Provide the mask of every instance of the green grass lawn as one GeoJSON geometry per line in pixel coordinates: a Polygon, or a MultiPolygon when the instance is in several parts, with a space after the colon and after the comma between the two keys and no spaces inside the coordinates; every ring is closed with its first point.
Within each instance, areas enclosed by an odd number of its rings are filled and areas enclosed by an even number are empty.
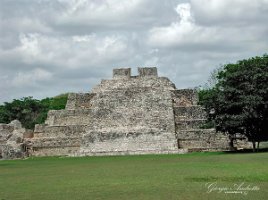
{"type": "Polygon", "coordinates": [[[184,200],[191,199],[254,199],[259,200],[264,199],[268,199],[268,153],[242,153],[238,154],[222,153],[194,153],[182,155],[155,155],[133,156],[91,157],[70,158],[66,157],[62,158],[57,157],[35,158],[31,158],[24,160],[20,160],[0,161],[0,200],[31,199],[45,199],[49,200],[54,199],[60,200],[73,199],[145,199],[151,200],[160,199],[180,199],[184,200]],[[243,187],[251,187],[256,186],[260,190],[250,191],[246,194],[229,194],[216,191],[208,192],[208,184],[214,184],[218,189],[223,189],[229,187],[233,189],[235,184],[243,184],[243,187]]]}

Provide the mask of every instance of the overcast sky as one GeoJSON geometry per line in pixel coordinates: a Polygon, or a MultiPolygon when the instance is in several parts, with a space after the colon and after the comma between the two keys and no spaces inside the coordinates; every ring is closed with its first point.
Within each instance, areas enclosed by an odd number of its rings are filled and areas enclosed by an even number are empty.
{"type": "Polygon", "coordinates": [[[189,88],[204,84],[208,78],[211,71],[221,65],[241,59],[268,53],[268,0],[0,0],[0,103],[27,96],[32,96],[36,98],[50,97],[67,92],[87,92],[102,79],[112,77],[112,69],[116,67],[132,67],[132,73],[137,75],[137,67],[146,66],[156,66],[160,76],[167,76],[176,84],[177,88],[189,88]]]}

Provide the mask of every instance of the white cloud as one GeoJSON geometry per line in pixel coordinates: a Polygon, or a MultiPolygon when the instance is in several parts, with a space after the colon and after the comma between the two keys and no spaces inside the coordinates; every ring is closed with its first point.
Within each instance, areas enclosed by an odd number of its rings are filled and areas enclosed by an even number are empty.
{"type": "Polygon", "coordinates": [[[150,30],[149,35],[149,43],[154,46],[160,46],[164,47],[169,46],[177,46],[177,45],[181,46],[194,44],[199,45],[203,44],[204,45],[209,44],[211,39],[217,39],[217,30],[198,26],[195,24],[195,20],[192,15],[191,10],[191,5],[188,3],[184,3],[182,4],[178,4],[176,8],[176,12],[178,13],[179,17],[179,21],[172,22],[169,26],[163,27],[155,27],[150,30]]]}
{"type": "Polygon", "coordinates": [[[251,23],[255,23],[260,24],[266,21],[268,14],[268,0],[254,0],[256,1],[248,0],[191,0],[190,2],[192,6],[193,11],[195,15],[197,23],[205,24],[210,26],[213,25],[220,26],[234,24],[237,26],[247,26],[251,23]]]}
{"type": "Polygon", "coordinates": [[[15,18],[0,20],[0,25],[1,27],[5,27],[5,29],[9,29],[14,31],[25,32],[34,32],[51,33],[52,31],[52,29],[39,19],[27,17],[21,17],[19,20],[15,18]]]}
{"type": "Polygon", "coordinates": [[[191,12],[191,5],[188,3],[181,3],[183,4],[178,4],[176,8],[175,9],[178,14],[180,17],[180,24],[188,24],[192,22],[193,22],[194,19],[193,18],[191,12]]]}
{"type": "Polygon", "coordinates": [[[49,81],[53,77],[52,73],[48,72],[41,68],[37,68],[31,71],[25,72],[18,72],[15,76],[11,82],[11,85],[15,87],[25,87],[33,85],[37,83],[38,82],[49,81]]]}
{"type": "Polygon", "coordinates": [[[82,35],[55,37],[51,37],[46,35],[36,34],[20,34],[20,45],[13,49],[4,51],[0,51],[0,58],[4,59],[6,58],[10,60],[13,57],[19,58],[21,62],[25,64],[38,65],[42,63],[48,64],[59,68],[70,69],[76,68],[74,69],[97,66],[102,66],[126,58],[131,50],[132,48],[128,46],[126,37],[114,35],[106,36],[86,35],[82,35]]]}
{"type": "Polygon", "coordinates": [[[15,0],[1,2],[0,13],[1,13],[0,26],[5,28],[0,30],[0,102],[25,96],[32,96],[39,98],[50,96],[69,91],[88,91],[103,78],[108,78],[112,76],[112,67],[131,66],[135,72],[135,66],[158,66],[160,76],[168,76],[176,84],[178,88],[193,87],[204,83],[213,69],[221,64],[228,62],[234,62],[239,59],[267,53],[268,39],[267,40],[268,30],[267,24],[268,18],[268,0],[128,0],[57,0],[53,1],[41,0],[34,0],[26,1],[15,0]]]}
{"type": "Polygon", "coordinates": [[[212,18],[217,15],[212,13],[218,13],[218,17],[223,21],[225,20],[224,14],[229,15],[224,11],[227,10],[234,15],[243,16],[250,7],[244,5],[244,9],[238,8],[237,7],[241,1],[222,1],[208,0],[194,1],[194,0],[189,3],[178,4],[176,8],[179,18],[179,20],[172,22],[169,26],[155,27],[151,29],[148,35],[148,40],[150,45],[155,47],[172,48],[180,48],[188,51],[200,51],[201,49],[205,51],[213,49],[217,51],[233,51],[242,50],[247,46],[253,46],[253,43],[259,43],[261,46],[260,37],[264,38],[263,32],[268,32],[268,28],[262,24],[258,26],[255,24],[247,24],[247,26],[237,26],[237,24],[230,21],[228,26],[220,26],[217,24],[213,26],[208,26],[196,23],[198,17],[196,15],[200,10],[208,16],[212,18]],[[235,8],[232,8],[233,4],[236,4],[235,8]],[[194,3],[195,9],[191,8],[194,3]],[[238,10],[238,14],[234,11],[238,10]]]}
{"type": "Polygon", "coordinates": [[[159,58],[157,57],[153,57],[147,60],[145,60],[144,65],[146,67],[147,67],[150,66],[148,67],[153,66],[158,66],[159,58]]]}
{"type": "Polygon", "coordinates": [[[154,8],[153,1],[149,0],[130,0],[126,1],[118,0],[105,0],[95,1],[79,0],[74,1],[62,1],[67,7],[65,11],[56,16],[56,24],[59,26],[82,27],[80,26],[89,27],[102,27],[102,26],[119,28],[126,27],[134,26],[135,27],[148,21],[155,21],[158,19],[150,14],[150,12],[140,12],[140,9],[150,9],[149,7],[143,8],[143,6],[150,5],[151,8],[154,8]]]}
{"type": "Polygon", "coordinates": [[[40,36],[37,34],[32,34],[24,35],[26,34],[21,34],[20,37],[21,46],[16,49],[21,53],[25,54],[25,58],[27,58],[26,62],[30,62],[35,57],[41,54],[41,51],[39,41],[40,36]]]}
{"type": "Polygon", "coordinates": [[[96,34],[93,34],[89,35],[76,35],[72,37],[73,41],[76,42],[91,42],[96,38],[96,34]]]}

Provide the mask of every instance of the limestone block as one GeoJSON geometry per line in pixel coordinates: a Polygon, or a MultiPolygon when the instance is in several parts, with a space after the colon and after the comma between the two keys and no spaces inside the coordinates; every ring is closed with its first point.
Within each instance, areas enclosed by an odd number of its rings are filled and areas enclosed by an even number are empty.
{"type": "Polygon", "coordinates": [[[42,132],[35,133],[35,137],[40,137],[38,138],[47,137],[67,137],[65,138],[72,137],[78,137],[85,132],[86,125],[68,125],[66,126],[46,126],[44,127],[42,132]]]}
{"type": "Polygon", "coordinates": [[[26,156],[27,154],[24,142],[24,137],[23,137],[26,132],[26,131],[23,127],[22,129],[21,123],[17,120],[15,120],[10,123],[5,125],[1,124],[0,127],[0,156],[4,159],[9,159],[22,158],[26,156]]]}
{"type": "MultiPolygon", "coordinates": [[[[229,143],[229,137],[219,132],[216,132],[215,129],[193,129],[191,130],[179,130],[176,134],[176,136],[178,140],[178,144],[179,148],[185,148],[197,151],[197,150],[202,151],[215,151],[230,150],[229,143]]],[[[250,148],[250,146],[247,140],[238,140],[234,141],[234,146],[239,149],[240,148],[250,148]]]]}
{"type": "Polygon", "coordinates": [[[141,67],[143,68],[138,68],[138,72],[140,77],[150,76],[154,76],[156,77],[158,76],[157,72],[157,68],[155,67],[141,67]]]}
{"type": "Polygon", "coordinates": [[[12,121],[8,124],[14,127],[14,129],[21,129],[22,127],[22,125],[20,121],[18,120],[14,120],[12,121]]]}
{"type": "Polygon", "coordinates": [[[66,102],[66,107],[65,108],[69,110],[75,109],[76,107],[76,98],[77,94],[75,93],[69,93],[68,95],[67,104],[66,102]]]}
{"type": "Polygon", "coordinates": [[[185,119],[206,119],[206,114],[204,110],[201,106],[195,105],[193,106],[184,106],[174,107],[174,111],[175,117],[185,119]]]}
{"type": "Polygon", "coordinates": [[[15,129],[12,133],[13,134],[9,137],[8,141],[10,141],[8,142],[13,141],[17,143],[22,143],[23,141],[23,134],[27,131],[23,128],[19,129],[15,129]]]}
{"type": "Polygon", "coordinates": [[[154,153],[173,153],[178,152],[174,138],[174,134],[170,133],[158,132],[151,130],[142,129],[140,130],[136,130],[132,132],[128,132],[121,130],[119,133],[118,130],[110,130],[109,132],[101,131],[103,132],[97,131],[90,131],[83,135],[81,142],[80,154],[90,155],[94,154],[95,155],[110,155],[116,152],[119,154],[131,154],[154,153]]]}
{"type": "Polygon", "coordinates": [[[205,119],[179,119],[175,119],[176,130],[194,129],[199,129],[202,125],[203,124],[205,123],[205,119]]]}
{"type": "Polygon", "coordinates": [[[23,134],[23,138],[33,138],[34,136],[33,130],[28,129],[27,128],[23,134]]]}
{"type": "Polygon", "coordinates": [[[188,106],[197,105],[198,99],[198,95],[196,90],[190,89],[182,89],[178,90],[173,90],[171,94],[172,94],[174,107],[181,106],[188,106]]]}
{"type": "Polygon", "coordinates": [[[44,132],[46,125],[44,124],[36,124],[35,126],[34,133],[37,133],[44,132]]]}
{"type": "Polygon", "coordinates": [[[56,148],[65,147],[79,147],[80,145],[80,137],[75,136],[69,137],[49,137],[35,138],[31,139],[32,145],[31,143],[33,150],[35,150],[41,148],[53,148],[58,147],[56,148]]]}
{"type": "Polygon", "coordinates": [[[6,124],[0,124],[0,143],[1,141],[5,142],[11,135],[14,130],[14,127],[10,125],[6,124]]]}
{"type": "Polygon", "coordinates": [[[80,108],[87,109],[91,108],[91,99],[96,95],[93,93],[80,93],[74,94],[76,93],[70,93],[68,96],[67,104],[66,105],[66,109],[69,110],[79,109],[80,108]]]}
{"type": "Polygon", "coordinates": [[[113,78],[116,79],[129,79],[131,75],[131,68],[116,68],[118,69],[113,69],[113,78]]]}
{"type": "Polygon", "coordinates": [[[1,155],[3,159],[11,159],[22,158],[26,156],[27,156],[27,151],[26,153],[25,148],[23,144],[21,143],[22,144],[17,144],[9,142],[9,143],[3,146],[2,151],[1,150],[2,155],[1,155]]]}

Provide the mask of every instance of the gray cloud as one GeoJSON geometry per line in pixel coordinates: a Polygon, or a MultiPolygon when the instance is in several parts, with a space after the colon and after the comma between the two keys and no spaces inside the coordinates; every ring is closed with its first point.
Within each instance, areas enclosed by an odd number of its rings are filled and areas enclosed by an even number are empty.
{"type": "Polygon", "coordinates": [[[108,78],[112,76],[112,68],[117,67],[131,66],[135,74],[136,66],[158,66],[160,75],[169,77],[180,88],[194,87],[203,84],[207,79],[211,71],[221,64],[266,53],[268,44],[268,28],[266,24],[268,20],[268,0],[262,0],[132,0],[128,1],[120,0],[14,0],[2,0],[0,10],[0,103],[25,96],[32,96],[40,98],[66,92],[88,91],[103,78],[108,78]]]}

